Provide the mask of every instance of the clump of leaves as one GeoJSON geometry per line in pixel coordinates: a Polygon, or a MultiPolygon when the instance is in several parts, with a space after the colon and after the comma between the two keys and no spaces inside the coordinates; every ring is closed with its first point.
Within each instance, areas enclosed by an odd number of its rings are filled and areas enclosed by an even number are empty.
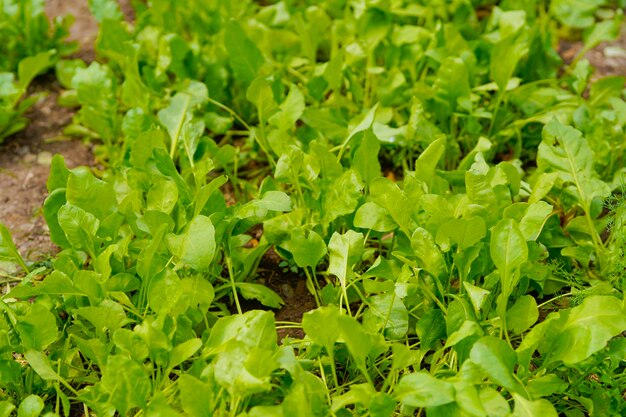
{"type": "MultiPolygon", "coordinates": [[[[370,4],[335,2],[194,2],[155,1],[138,5],[135,25],[125,23],[115,1],[90,3],[101,28],[96,47],[101,62],[62,61],[55,69],[66,90],[62,103],[79,108],[69,132],[103,142],[98,154],[107,167],[97,175],[85,168],[68,169],[60,156],[53,159],[44,212],[53,241],[62,248],[43,281],[26,279],[3,298],[0,334],[7,346],[0,359],[5,410],[21,404],[67,416],[76,405],[101,415],[358,416],[425,415],[430,416],[621,415],[626,319],[623,288],[615,277],[623,259],[623,214],[620,206],[604,208],[618,192],[623,172],[623,78],[608,78],[589,83],[591,69],[583,59],[564,70],[553,48],[559,25],[588,26],[587,45],[613,36],[622,16],[601,11],[602,1],[584,10],[563,11],[571,2],[500,1],[497,6],[476,8],[470,3],[397,2],[370,4]],[[281,259],[279,264],[302,271],[319,307],[303,315],[302,322],[276,322],[270,311],[245,311],[244,299],[255,299],[268,308],[280,309],[281,297],[254,281],[262,255],[272,246],[281,259]],[[304,340],[276,339],[276,328],[302,327],[304,340]],[[394,154],[392,174],[383,175],[379,154],[394,154]],[[248,233],[262,225],[262,236],[255,241],[248,233]]],[[[20,260],[4,236],[4,255],[20,260]]]]}

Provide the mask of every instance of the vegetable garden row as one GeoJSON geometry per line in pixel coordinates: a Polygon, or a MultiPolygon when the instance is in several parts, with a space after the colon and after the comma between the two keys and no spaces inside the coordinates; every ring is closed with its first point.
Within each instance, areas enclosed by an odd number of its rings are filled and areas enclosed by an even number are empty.
{"type": "Polygon", "coordinates": [[[134,1],[135,21],[126,22],[115,0],[90,0],[90,7],[99,25],[95,62],[71,58],[77,47],[66,41],[72,18],[48,21],[42,0],[3,0],[0,11],[0,142],[26,127],[28,109],[38,100],[28,87],[39,74],[52,72],[64,89],[58,103],[77,110],[65,133],[95,142],[98,166],[68,169],[62,156],[52,158],[43,213],[59,253],[40,263],[21,258],[7,228],[0,225],[0,260],[19,265],[21,273],[0,276],[14,282],[0,301],[0,417],[75,416],[279,416],[578,417],[626,416],[626,203],[626,94],[624,76],[597,78],[584,53],[620,35],[624,0],[298,0],[264,1],[240,0],[134,1]],[[281,308],[282,298],[258,280],[262,265],[270,264],[304,280],[318,307],[294,322],[276,321],[273,311],[281,308]],[[585,46],[571,62],[564,62],[556,50],[562,38],[580,38],[585,46]],[[277,339],[277,329],[302,328],[305,337],[277,339]],[[246,312],[251,300],[265,307],[246,312]]]}

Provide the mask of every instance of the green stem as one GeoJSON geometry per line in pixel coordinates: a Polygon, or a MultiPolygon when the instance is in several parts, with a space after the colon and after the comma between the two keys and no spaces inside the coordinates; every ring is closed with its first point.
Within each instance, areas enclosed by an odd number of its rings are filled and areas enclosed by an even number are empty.
{"type": "Polygon", "coordinates": [[[304,267],[304,271],[308,282],[311,287],[312,291],[312,295],[314,296],[317,307],[320,307],[321,305],[317,292],[318,289],[319,291],[319,284],[313,270],[313,275],[309,272],[307,267],[304,267]],[[315,279],[312,278],[315,277],[315,279]]]}
{"type": "Polygon", "coordinates": [[[339,389],[340,386],[338,382],[338,379],[334,357],[334,352],[330,351],[329,353],[328,351],[330,361],[331,363],[331,370],[334,384],[336,389],[339,389]]]}
{"type": "Polygon", "coordinates": [[[234,278],[234,273],[232,268],[232,264],[231,260],[229,256],[225,256],[229,277],[230,282],[233,293],[233,295],[238,313],[242,315],[242,309],[238,297],[236,284],[234,278]]]}
{"type": "MultiPolygon", "coordinates": [[[[430,289],[425,281],[424,281],[422,286],[421,287],[432,300],[433,301],[437,304],[444,314],[448,311],[447,310],[443,304],[430,289]]],[[[416,276],[419,280],[419,271],[414,271],[416,276]]],[[[433,277],[433,279],[437,279],[435,278],[433,277]]]]}
{"type": "Polygon", "coordinates": [[[493,115],[488,132],[488,137],[491,137],[500,108],[501,104],[503,100],[504,92],[499,92],[497,96],[493,115]]]}
{"type": "Polygon", "coordinates": [[[218,107],[227,112],[244,126],[246,130],[251,131],[251,127],[233,110],[229,107],[209,97],[208,102],[218,107]]]}

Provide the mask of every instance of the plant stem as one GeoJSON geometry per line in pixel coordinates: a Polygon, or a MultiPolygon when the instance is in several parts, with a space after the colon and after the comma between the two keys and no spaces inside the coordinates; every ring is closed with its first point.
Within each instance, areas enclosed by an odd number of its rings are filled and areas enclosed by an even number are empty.
{"type": "Polygon", "coordinates": [[[232,267],[232,263],[230,257],[227,255],[225,258],[227,265],[227,266],[229,277],[230,282],[233,293],[233,295],[238,313],[242,315],[242,309],[239,300],[237,292],[237,289],[234,277],[234,275],[232,267]]]}
{"type": "Polygon", "coordinates": [[[307,279],[307,281],[309,281],[312,290],[312,295],[314,296],[316,303],[317,307],[320,307],[321,305],[317,292],[318,289],[319,291],[319,283],[316,278],[314,273],[313,276],[316,279],[313,279],[307,267],[304,267],[305,274],[307,279]]]}
{"type": "Polygon", "coordinates": [[[251,131],[251,127],[233,110],[229,107],[209,97],[208,101],[212,104],[222,109],[227,112],[244,126],[246,130],[251,131]]]}

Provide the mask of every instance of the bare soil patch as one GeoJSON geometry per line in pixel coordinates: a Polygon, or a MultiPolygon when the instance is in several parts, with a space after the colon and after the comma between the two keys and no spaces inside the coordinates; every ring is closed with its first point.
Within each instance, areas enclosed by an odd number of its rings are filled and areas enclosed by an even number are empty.
{"type": "MultiPolygon", "coordinates": [[[[584,55],[595,69],[593,77],[595,79],[607,76],[626,76],[626,24],[622,28],[621,36],[616,40],[612,42],[604,42],[584,55]]],[[[560,43],[560,53],[564,60],[569,63],[579,54],[583,47],[583,43],[579,41],[574,42],[565,40],[560,43]]]]}
{"type": "MultiPolygon", "coordinates": [[[[37,78],[31,89],[32,93],[43,92],[48,95],[34,105],[26,115],[31,121],[25,130],[7,139],[0,147],[0,221],[9,228],[19,250],[26,259],[33,261],[45,259],[56,252],[56,246],[50,241],[48,228],[42,215],[41,207],[47,195],[46,182],[48,177],[50,158],[57,153],[63,155],[69,168],[84,165],[92,165],[94,161],[90,145],[75,139],[63,138],[63,129],[71,122],[73,110],[61,107],[56,103],[62,88],[52,75],[45,75],[37,78]]],[[[46,0],[45,5],[48,16],[52,19],[59,16],[72,15],[75,19],[68,41],[77,41],[79,45],[77,57],[89,62],[95,59],[94,44],[98,31],[97,22],[90,13],[87,0],[46,0]]],[[[135,17],[129,0],[120,0],[120,6],[127,19],[131,20],[135,17]]]]}
{"type": "Polygon", "coordinates": [[[24,257],[32,261],[44,259],[56,251],[54,245],[50,242],[48,229],[42,214],[41,208],[47,194],[46,183],[48,177],[50,160],[54,154],[61,153],[70,167],[81,165],[90,165],[93,159],[90,147],[77,140],[57,140],[62,137],[62,130],[71,120],[73,112],[56,104],[60,87],[50,76],[37,81],[33,91],[45,91],[49,94],[36,104],[27,115],[31,122],[25,130],[8,139],[0,148],[0,221],[8,227],[12,234],[18,248],[24,257]]]}

